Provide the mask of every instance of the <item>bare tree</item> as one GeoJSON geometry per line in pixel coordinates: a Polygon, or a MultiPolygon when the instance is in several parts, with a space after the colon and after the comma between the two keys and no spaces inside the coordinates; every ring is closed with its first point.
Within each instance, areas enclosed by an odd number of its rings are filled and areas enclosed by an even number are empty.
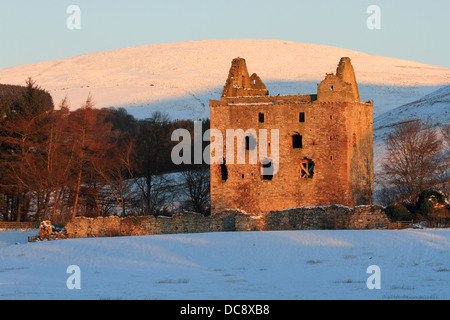
{"type": "Polygon", "coordinates": [[[183,181],[186,187],[185,192],[188,197],[193,210],[198,213],[207,214],[209,205],[210,197],[210,173],[208,165],[202,165],[198,166],[194,166],[192,170],[185,171],[182,173],[183,181]]]}
{"type": "Polygon", "coordinates": [[[71,144],[74,151],[74,169],[73,171],[75,179],[74,194],[74,204],[72,214],[72,219],[76,217],[81,189],[84,180],[90,179],[95,180],[94,176],[96,173],[92,165],[93,163],[104,160],[106,152],[109,149],[112,124],[104,120],[101,113],[93,108],[93,104],[90,94],[83,106],[70,115],[69,120],[70,134],[71,144]]]}
{"type": "Polygon", "coordinates": [[[450,123],[447,123],[442,126],[441,131],[445,142],[448,149],[450,146],[450,123]]]}
{"type": "Polygon", "coordinates": [[[442,125],[441,130],[442,138],[444,142],[444,159],[442,165],[439,170],[440,174],[443,178],[442,181],[441,190],[445,193],[446,198],[450,198],[450,123],[445,123],[447,124],[442,125]]]}
{"type": "Polygon", "coordinates": [[[133,139],[124,139],[119,143],[111,144],[110,148],[106,152],[106,156],[103,158],[97,158],[92,161],[92,167],[101,179],[116,202],[121,208],[121,215],[126,217],[127,213],[126,210],[128,203],[133,197],[134,192],[133,187],[134,182],[132,178],[132,173],[130,170],[130,155],[132,151],[133,143],[133,139]]]}
{"type": "Polygon", "coordinates": [[[170,161],[170,153],[164,151],[169,150],[169,141],[162,138],[170,136],[168,132],[169,128],[167,125],[169,121],[168,115],[160,112],[153,112],[151,117],[141,121],[138,127],[132,158],[135,183],[140,194],[142,211],[143,215],[157,215],[161,212],[162,205],[168,198],[169,193],[167,187],[171,184],[168,176],[162,174],[164,170],[161,168],[161,164],[170,161]]]}
{"type": "Polygon", "coordinates": [[[384,186],[390,188],[398,200],[405,200],[411,203],[415,203],[421,191],[439,184],[443,182],[443,177],[439,175],[439,170],[443,164],[443,153],[444,149],[442,141],[439,139],[436,128],[429,121],[425,123],[419,120],[412,120],[399,123],[395,128],[387,137],[387,155],[382,164],[382,172],[380,176],[384,186]]]}

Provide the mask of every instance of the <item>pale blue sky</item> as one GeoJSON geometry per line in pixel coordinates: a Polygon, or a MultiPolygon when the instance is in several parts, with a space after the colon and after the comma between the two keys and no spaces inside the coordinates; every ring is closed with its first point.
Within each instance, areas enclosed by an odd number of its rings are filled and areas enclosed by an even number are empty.
{"type": "Polygon", "coordinates": [[[232,0],[224,1],[202,0],[130,0],[126,1],[104,0],[18,0],[10,1],[0,0],[0,68],[52,60],[88,53],[142,45],[195,40],[220,39],[276,39],[335,46],[377,55],[406,59],[450,68],[450,0],[369,0],[323,0],[319,1],[281,0],[277,1],[255,0],[232,0]],[[69,5],[78,5],[81,10],[81,30],[69,30],[66,26],[67,15],[66,10],[69,5]],[[381,30],[369,30],[365,24],[369,15],[365,12],[369,5],[378,5],[381,10],[381,30]]]}

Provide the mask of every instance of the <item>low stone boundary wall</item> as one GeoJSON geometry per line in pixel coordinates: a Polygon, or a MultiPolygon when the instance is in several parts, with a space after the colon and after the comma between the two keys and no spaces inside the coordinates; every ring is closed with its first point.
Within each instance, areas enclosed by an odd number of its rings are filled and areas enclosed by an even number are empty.
{"type": "Polygon", "coordinates": [[[245,231],[303,230],[334,229],[374,229],[390,223],[382,208],[378,206],[362,206],[351,208],[338,205],[320,207],[301,207],[280,211],[275,211],[263,214],[248,214],[239,210],[228,210],[206,217],[197,213],[190,213],[178,214],[171,217],[157,216],[122,217],[77,218],[66,225],[66,236],[70,238],[132,236],[162,234],[191,233],[214,232],[245,231]]]}
{"type": "Polygon", "coordinates": [[[12,222],[0,221],[0,230],[25,230],[38,229],[39,227],[39,222],[12,222]]]}

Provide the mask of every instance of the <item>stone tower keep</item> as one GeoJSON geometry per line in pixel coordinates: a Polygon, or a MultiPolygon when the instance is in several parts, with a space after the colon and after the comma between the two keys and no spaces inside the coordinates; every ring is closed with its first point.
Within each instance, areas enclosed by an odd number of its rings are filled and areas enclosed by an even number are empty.
{"type": "Polygon", "coordinates": [[[228,208],[241,209],[250,213],[259,213],[285,209],[300,206],[312,206],[336,204],[342,204],[350,207],[361,204],[371,204],[373,196],[373,101],[361,102],[355,75],[350,59],[345,57],[340,60],[335,74],[326,74],[325,78],[317,87],[317,94],[295,95],[270,95],[265,85],[256,74],[249,75],[244,58],[234,59],[220,100],[210,100],[211,129],[219,129],[223,136],[224,154],[228,153],[222,163],[211,163],[211,206],[212,214],[228,208]],[[278,142],[278,169],[272,174],[262,173],[262,169],[274,160],[274,145],[278,142]],[[242,129],[246,139],[234,138],[235,146],[228,146],[227,129],[242,129]],[[256,162],[253,153],[261,150],[267,145],[267,157],[263,159],[260,152],[256,162]],[[237,159],[239,149],[245,153],[245,163],[230,160],[237,159]],[[273,142],[270,132],[278,129],[278,137],[273,142]],[[259,133],[267,131],[267,141],[261,140],[259,133]]]}

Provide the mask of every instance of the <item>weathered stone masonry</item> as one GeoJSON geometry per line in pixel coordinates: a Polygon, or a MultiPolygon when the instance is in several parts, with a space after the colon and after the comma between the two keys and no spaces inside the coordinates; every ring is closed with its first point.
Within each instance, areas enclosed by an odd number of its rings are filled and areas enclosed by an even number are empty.
{"type": "Polygon", "coordinates": [[[305,207],[293,208],[288,210],[257,214],[247,214],[238,210],[227,210],[208,217],[195,213],[178,214],[171,217],[155,216],[135,217],[77,218],[70,222],[65,227],[68,237],[74,238],[122,236],[138,236],[160,234],[194,233],[215,232],[246,231],[298,230],[339,229],[368,229],[385,227],[389,222],[382,208],[378,206],[358,206],[353,208],[337,205],[320,207],[305,207]]]}
{"type": "MultiPolygon", "coordinates": [[[[372,116],[373,102],[361,102],[353,68],[349,58],[341,58],[335,74],[327,74],[324,80],[317,86],[317,94],[301,95],[269,95],[267,88],[256,74],[249,76],[245,60],[237,57],[232,62],[228,77],[220,100],[210,100],[211,128],[220,130],[224,138],[228,129],[242,129],[246,135],[246,139],[235,139],[233,164],[227,163],[224,155],[224,164],[211,164],[211,206],[213,214],[229,209],[241,209],[247,212],[262,213],[302,206],[324,206],[334,204],[339,204],[351,207],[358,205],[367,205],[372,203],[373,178],[373,141],[372,116]],[[255,164],[249,164],[250,151],[247,144],[252,140],[256,141],[256,150],[261,147],[257,138],[250,130],[279,129],[279,171],[271,177],[263,177],[260,172],[262,165],[261,159],[255,164]],[[237,153],[239,148],[245,148],[246,164],[237,164],[237,153]]],[[[268,150],[270,155],[271,138],[268,134],[268,150]]],[[[225,153],[228,151],[225,137],[223,141],[225,153]]]]}

